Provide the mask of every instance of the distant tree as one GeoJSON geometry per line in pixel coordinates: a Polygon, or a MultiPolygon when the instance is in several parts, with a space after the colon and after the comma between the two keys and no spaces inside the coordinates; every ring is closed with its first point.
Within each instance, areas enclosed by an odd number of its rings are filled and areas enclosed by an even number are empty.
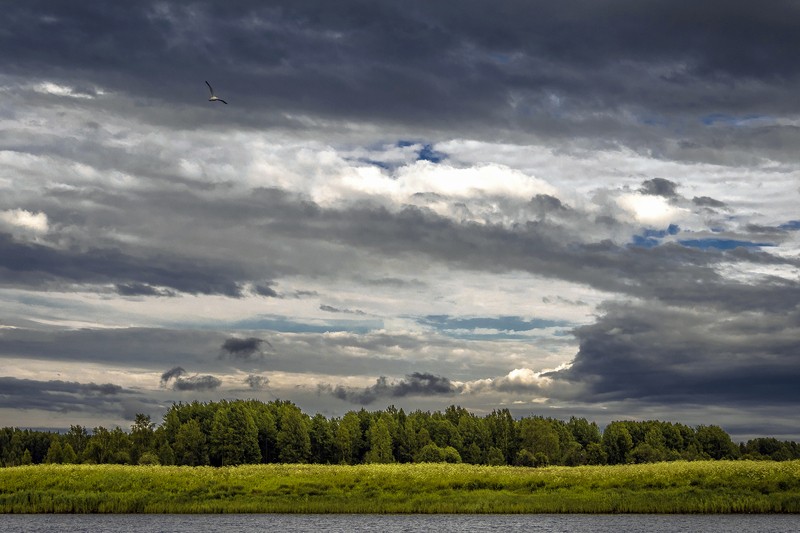
{"type": "Polygon", "coordinates": [[[584,449],[591,443],[600,443],[602,440],[602,435],[597,424],[584,418],[577,418],[572,416],[567,424],[567,427],[571,432],[574,438],[584,449]]]}
{"type": "Polygon", "coordinates": [[[158,455],[152,451],[148,451],[140,455],[137,464],[142,465],[160,465],[160,461],[158,455]]]}
{"type": "Polygon", "coordinates": [[[593,465],[603,465],[607,463],[608,459],[606,451],[600,443],[592,442],[586,446],[586,464],[593,465]]]}
{"type": "MultiPolygon", "coordinates": [[[[201,430],[199,421],[191,419],[180,426],[176,435],[174,448],[174,452],[176,463],[180,465],[197,466],[209,464],[209,454],[206,436],[201,430]]],[[[161,451],[166,454],[166,450],[161,451]]]]}
{"type": "Polygon", "coordinates": [[[435,443],[431,443],[424,446],[415,457],[415,463],[438,463],[442,462],[453,463],[462,463],[461,458],[456,449],[450,446],[444,447],[438,447],[435,443]]]}
{"type": "Polygon", "coordinates": [[[111,463],[113,454],[111,433],[105,427],[99,426],[94,428],[92,435],[85,448],[83,454],[86,461],[95,464],[100,464],[111,463]]]}
{"type": "Polygon", "coordinates": [[[165,439],[158,448],[157,455],[159,464],[167,466],[176,464],[176,456],[174,451],[167,441],[165,439]]]}
{"type": "Polygon", "coordinates": [[[527,449],[524,448],[518,452],[514,465],[515,464],[516,466],[531,467],[536,466],[536,456],[527,449]]]}
{"type": "Polygon", "coordinates": [[[603,434],[603,448],[609,464],[620,464],[626,461],[628,452],[633,448],[633,440],[628,430],[626,423],[622,422],[611,422],[606,428],[603,434]]]}
{"type": "Polygon", "coordinates": [[[85,449],[90,439],[90,435],[88,431],[85,427],[78,425],[72,425],[64,437],[65,443],[70,445],[80,461],[83,458],[85,449]]]}
{"type": "Polygon", "coordinates": [[[493,466],[501,466],[507,464],[504,455],[500,449],[496,447],[492,446],[488,451],[487,456],[487,464],[493,466]]]}
{"type": "Polygon", "coordinates": [[[463,411],[459,419],[458,426],[458,430],[462,438],[463,446],[461,453],[464,462],[472,464],[481,464],[485,462],[486,454],[491,442],[489,431],[484,421],[471,414],[463,411]]]}
{"type": "Polygon", "coordinates": [[[131,441],[131,462],[138,464],[140,456],[145,453],[154,451],[155,434],[154,431],[155,424],[151,422],[150,416],[141,413],[135,414],[135,420],[131,427],[130,437],[131,441]]]}
{"type": "Polygon", "coordinates": [[[311,443],[307,425],[305,418],[301,411],[293,406],[286,408],[280,419],[280,428],[277,435],[277,446],[279,450],[279,460],[283,463],[307,463],[311,455],[311,443]]]}
{"type": "Polygon", "coordinates": [[[347,464],[355,464],[361,436],[361,431],[359,419],[355,412],[350,411],[340,420],[336,428],[334,438],[337,451],[337,458],[340,463],[347,464]]]}
{"type": "Polygon", "coordinates": [[[76,453],[72,447],[69,443],[65,443],[62,448],[63,452],[63,456],[62,463],[67,464],[74,464],[78,462],[78,458],[76,453]]]}
{"type": "Polygon", "coordinates": [[[702,451],[713,459],[734,459],[738,457],[739,450],[733,443],[729,435],[719,426],[711,425],[709,426],[698,426],[696,433],[698,442],[702,451]]]}
{"type": "Polygon", "coordinates": [[[272,463],[278,461],[277,446],[277,433],[276,416],[273,410],[273,406],[256,401],[248,401],[247,406],[251,414],[256,425],[258,436],[258,444],[261,455],[261,461],[264,463],[272,463]]]}
{"type": "Polygon", "coordinates": [[[60,464],[64,462],[64,453],[62,445],[60,439],[56,437],[52,439],[51,444],[48,450],[45,462],[49,464],[60,464]]]}
{"type": "Polygon", "coordinates": [[[214,417],[211,435],[210,455],[215,464],[223,466],[232,466],[246,464],[259,463],[262,458],[258,444],[258,431],[251,415],[242,402],[231,402],[218,410],[214,417]]]}
{"type": "Polygon", "coordinates": [[[311,420],[309,435],[311,446],[311,462],[318,464],[328,464],[335,461],[335,447],[333,430],[330,422],[321,414],[316,414],[311,420]]]}
{"type": "Polygon", "coordinates": [[[543,418],[536,417],[534,418],[525,418],[519,421],[518,426],[520,447],[527,450],[534,456],[541,454],[546,458],[548,464],[552,464],[558,462],[561,454],[559,436],[551,421],[543,418]]]}
{"type": "Polygon", "coordinates": [[[390,463],[394,462],[394,458],[392,454],[392,443],[387,422],[383,417],[377,417],[368,430],[368,436],[370,444],[370,449],[366,456],[366,463],[390,463]]]}
{"type": "Polygon", "coordinates": [[[494,447],[500,450],[503,455],[503,464],[511,464],[516,455],[516,431],[514,419],[508,409],[494,410],[491,414],[486,417],[486,423],[490,432],[492,442],[494,447]]]}

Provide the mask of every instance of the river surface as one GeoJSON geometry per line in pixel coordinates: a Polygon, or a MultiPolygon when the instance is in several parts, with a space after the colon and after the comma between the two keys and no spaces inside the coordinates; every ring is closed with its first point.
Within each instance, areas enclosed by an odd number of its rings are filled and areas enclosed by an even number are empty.
{"type": "Polygon", "coordinates": [[[541,515],[301,515],[254,514],[250,515],[0,515],[0,532],[141,533],[159,532],[170,533],[196,533],[208,531],[232,533],[277,532],[339,532],[343,533],[366,532],[395,533],[438,532],[471,532],[609,533],[698,532],[727,533],[784,533],[800,531],[800,515],[541,515]]]}

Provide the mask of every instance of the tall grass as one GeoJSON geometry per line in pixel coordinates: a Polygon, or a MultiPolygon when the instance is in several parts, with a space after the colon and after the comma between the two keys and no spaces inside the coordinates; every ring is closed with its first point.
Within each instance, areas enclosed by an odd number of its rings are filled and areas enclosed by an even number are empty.
{"type": "Polygon", "coordinates": [[[716,461],[712,462],[678,462],[636,465],[532,468],[434,464],[340,466],[307,465],[256,465],[225,468],[97,465],[40,465],[0,469],[0,513],[465,513],[800,513],[800,461],[784,462],[716,461]]]}

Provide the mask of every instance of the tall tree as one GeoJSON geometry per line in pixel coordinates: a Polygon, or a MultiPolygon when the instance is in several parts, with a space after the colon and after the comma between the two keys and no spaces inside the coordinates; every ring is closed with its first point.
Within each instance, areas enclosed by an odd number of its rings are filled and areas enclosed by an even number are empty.
{"type": "MultiPolygon", "coordinates": [[[[180,465],[194,466],[209,465],[209,454],[206,436],[202,431],[199,423],[196,419],[191,419],[186,422],[181,424],[176,434],[174,448],[174,454],[176,463],[180,465]]],[[[168,457],[169,451],[165,449],[160,451],[164,457],[168,457]]]]}
{"type": "Polygon", "coordinates": [[[610,422],[603,434],[603,447],[609,464],[620,464],[626,462],[628,452],[633,448],[633,440],[625,422],[610,422]]]}
{"type": "Polygon", "coordinates": [[[331,423],[321,414],[316,414],[311,420],[309,434],[311,446],[311,462],[319,464],[328,464],[335,461],[335,452],[334,435],[331,423]]]}
{"type": "Polygon", "coordinates": [[[307,463],[311,455],[311,442],[305,417],[298,407],[293,406],[286,406],[280,420],[280,427],[277,437],[277,446],[279,450],[279,460],[283,463],[307,463]]]}
{"type": "Polygon", "coordinates": [[[135,464],[139,463],[139,458],[145,453],[150,452],[154,452],[154,447],[155,437],[154,430],[155,424],[151,422],[150,416],[141,413],[135,414],[135,420],[131,427],[130,437],[131,441],[131,462],[135,464]]]}
{"type": "Polygon", "coordinates": [[[370,448],[366,456],[366,462],[371,463],[391,463],[395,461],[392,451],[392,442],[387,423],[384,417],[387,415],[383,415],[374,419],[372,424],[368,430],[368,437],[370,444],[370,448]]]}
{"type": "Polygon", "coordinates": [[[258,431],[252,416],[242,402],[232,402],[219,409],[215,414],[212,427],[210,455],[215,464],[223,466],[230,466],[253,463],[260,463],[261,455],[258,443],[258,431]]]}

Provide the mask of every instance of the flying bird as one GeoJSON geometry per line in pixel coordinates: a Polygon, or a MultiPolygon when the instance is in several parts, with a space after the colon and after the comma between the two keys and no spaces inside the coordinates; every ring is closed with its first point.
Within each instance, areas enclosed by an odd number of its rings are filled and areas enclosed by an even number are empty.
{"type": "Polygon", "coordinates": [[[222,104],[227,104],[226,100],[221,99],[214,94],[214,91],[212,87],[207,80],[205,82],[208,87],[210,91],[211,97],[210,95],[209,101],[213,101],[211,102],[218,101],[224,103],[222,104]]]}

